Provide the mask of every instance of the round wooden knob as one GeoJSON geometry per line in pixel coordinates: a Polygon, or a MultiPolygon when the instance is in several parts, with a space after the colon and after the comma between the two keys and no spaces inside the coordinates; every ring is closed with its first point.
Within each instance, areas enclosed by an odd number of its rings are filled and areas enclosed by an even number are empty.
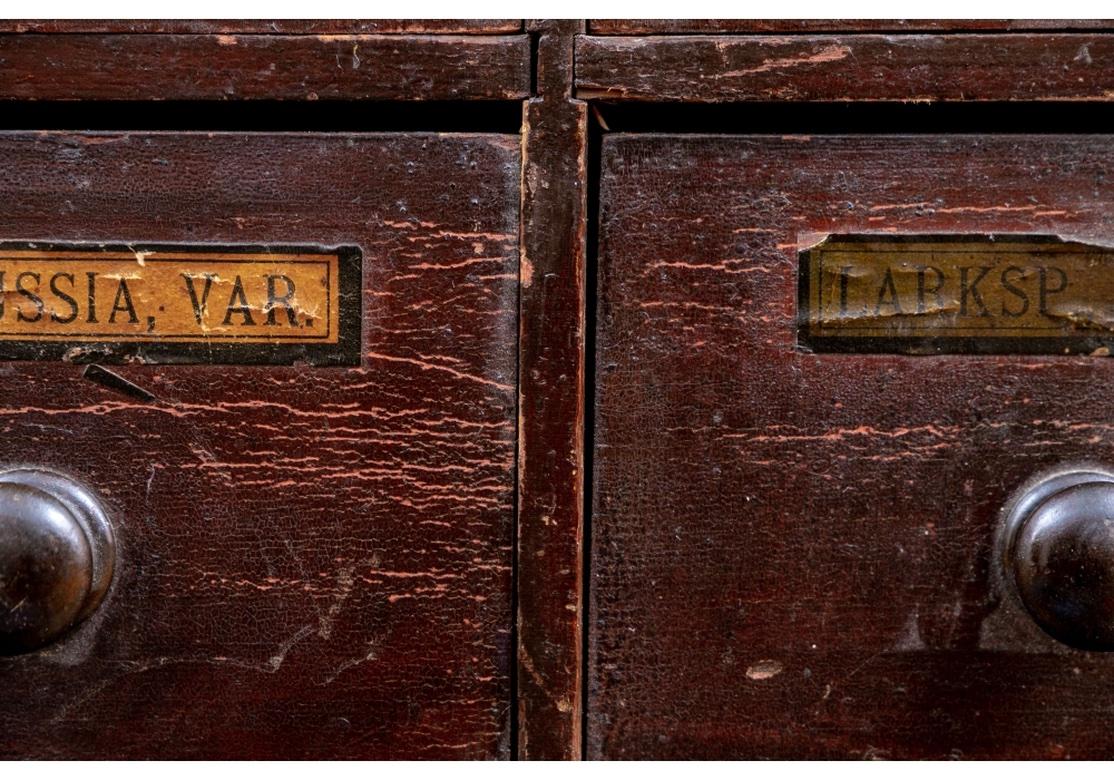
{"type": "Polygon", "coordinates": [[[115,556],[114,534],[103,508],[87,488],[60,474],[38,469],[18,469],[0,473],[0,654],[10,655],[34,650],[52,642],[92,613],[101,601],[111,581],[115,556]]]}
{"type": "Polygon", "coordinates": [[[1009,510],[1005,526],[1003,562],[1024,606],[1040,627],[1054,638],[1073,647],[1090,650],[1114,650],[1114,475],[1095,470],[1082,470],[1058,474],[1042,481],[1024,493],[1009,510]]]}

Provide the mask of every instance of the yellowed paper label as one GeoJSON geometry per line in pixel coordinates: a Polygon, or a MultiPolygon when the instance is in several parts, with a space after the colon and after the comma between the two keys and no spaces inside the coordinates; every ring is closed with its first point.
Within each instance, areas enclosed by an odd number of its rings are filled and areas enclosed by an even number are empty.
{"type": "MultiPolygon", "coordinates": [[[[0,342],[84,344],[235,345],[339,345],[343,338],[342,317],[355,317],[358,333],[359,307],[342,313],[342,287],[353,279],[342,281],[342,264],[349,266],[346,276],[353,277],[351,251],[302,249],[253,251],[240,248],[184,247],[106,248],[81,246],[40,248],[25,246],[0,246],[0,342]]],[[[355,262],[355,296],[358,300],[358,255],[355,262]]],[[[273,356],[277,353],[256,350],[256,355],[273,356]]],[[[269,359],[250,360],[246,362],[277,362],[269,359]]],[[[251,358],[252,352],[241,351],[242,357],[251,358]]]]}
{"type": "Polygon", "coordinates": [[[833,237],[801,253],[800,332],[802,345],[818,351],[937,352],[1074,352],[1099,349],[1114,336],[1114,250],[1046,236],[905,236],[857,235],[833,237]]]}

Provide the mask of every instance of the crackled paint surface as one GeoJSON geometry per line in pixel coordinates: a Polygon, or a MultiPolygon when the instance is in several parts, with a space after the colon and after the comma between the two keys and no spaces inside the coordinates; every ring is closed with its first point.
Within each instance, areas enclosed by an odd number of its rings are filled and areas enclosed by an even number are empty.
{"type": "Polygon", "coordinates": [[[5,237],[24,241],[286,243],[360,246],[363,254],[361,366],[118,365],[107,373],[62,361],[1,363],[0,459],[9,464],[33,463],[76,475],[101,495],[117,526],[120,548],[117,578],[101,610],[66,641],[39,654],[1,660],[0,755],[59,757],[497,757],[509,751],[512,526],[518,261],[519,139],[493,135],[91,134],[0,133],[5,237]]]}
{"type": "Polygon", "coordinates": [[[1106,356],[811,354],[797,345],[798,252],[830,234],[1038,233],[1106,246],[1114,233],[1109,136],[616,136],[604,138],[602,160],[595,461],[589,611],[588,755],[596,758],[1104,757],[1112,746],[1103,718],[1114,704],[1114,657],[1075,652],[1047,637],[999,586],[994,553],[1000,508],[1032,475],[1064,463],[1114,460],[1109,394],[1114,365],[1106,356]]]}
{"type": "Polygon", "coordinates": [[[577,40],[576,95],[586,98],[700,102],[762,101],[968,101],[1019,100],[1105,101],[1114,96],[1114,73],[1107,64],[1114,49],[1114,36],[1082,31],[1065,34],[1034,35],[1014,33],[970,34],[947,36],[884,34],[828,35],[736,35],[583,36],[577,40]]]}

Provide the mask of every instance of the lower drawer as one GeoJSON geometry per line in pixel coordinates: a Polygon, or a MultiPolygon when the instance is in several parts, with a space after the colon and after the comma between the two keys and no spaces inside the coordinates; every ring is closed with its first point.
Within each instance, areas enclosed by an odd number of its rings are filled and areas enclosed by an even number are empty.
{"type": "MultiPolygon", "coordinates": [[[[518,137],[485,135],[74,133],[0,133],[4,241],[53,246],[182,247],[195,255],[206,248],[346,247],[363,258],[338,295],[340,328],[355,338],[347,360],[251,359],[271,352],[268,344],[183,354],[136,350],[89,374],[83,364],[100,354],[80,344],[64,352],[24,331],[31,349],[1,363],[0,463],[60,471],[86,485],[101,500],[117,535],[116,576],[100,608],[62,640],[37,651],[0,659],[0,757],[281,758],[500,757],[509,751],[511,588],[519,178],[518,137]]],[[[5,324],[35,310],[8,274],[5,324]]],[[[114,286],[99,305],[102,323],[114,307],[122,321],[131,314],[114,286]]],[[[110,278],[147,279],[153,256],[142,249],[132,270],[110,278]]],[[[151,295],[189,292],[171,272],[151,295]]],[[[65,300],[48,292],[44,274],[40,290],[48,308],[65,300]]]]}
{"type": "Polygon", "coordinates": [[[594,505],[590,581],[588,749],[590,757],[896,757],[1036,758],[1109,756],[1113,744],[1104,719],[1114,705],[1114,656],[1070,647],[1041,630],[1010,584],[1001,548],[1004,508],[1034,477],[1077,464],[1114,465],[1108,389],[1114,377],[1108,346],[1082,355],[1073,339],[1090,332],[1107,299],[1091,282],[1108,278],[1114,217],[1109,136],[872,136],[752,137],[613,135],[604,139],[602,161],[594,505]],[[839,308],[839,279],[831,280],[833,325],[862,308],[869,325],[896,338],[849,344],[803,338],[811,306],[804,249],[849,233],[893,247],[900,239],[933,243],[921,263],[942,270],[981,272],[988,235],[1024,234],[1035,243],[994,273],[973,294],[974,275],[935,296],[935,273],[924,287],[927,305],[918,309],[916,265],[906,263],[896,283],[881,275],[864,305],[859,264],[844,262],[848,305],[839,308]],[[1068,348],[1014,331],[999,344],[1002,319],[1073,334],[1068,348]],[[1058,261],[1056,236],[1088,242],[1069,268],[1058,261]],[[923,319],[940,339],[913,339],[923,319]]]}

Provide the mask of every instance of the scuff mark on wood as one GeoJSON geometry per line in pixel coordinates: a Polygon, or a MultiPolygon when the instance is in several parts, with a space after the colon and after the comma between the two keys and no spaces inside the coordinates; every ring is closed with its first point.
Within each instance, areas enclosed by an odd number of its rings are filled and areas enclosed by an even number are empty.
{"type": "Polygon", "coordinates": [[[152,402],[157,401],[157,396],[119,375],[97,364],[88,364],[82,373],[83,378],[131,398],[145,402],[152,402]]]}
{"type": "Polygon", "coordinates": [[[750,665],[747,669],[745,674],[748,679],[755,681],[762,681],[771,679],[782,673],[783,669],[783,664],[775,660],[765,659],[750,665]]]}

